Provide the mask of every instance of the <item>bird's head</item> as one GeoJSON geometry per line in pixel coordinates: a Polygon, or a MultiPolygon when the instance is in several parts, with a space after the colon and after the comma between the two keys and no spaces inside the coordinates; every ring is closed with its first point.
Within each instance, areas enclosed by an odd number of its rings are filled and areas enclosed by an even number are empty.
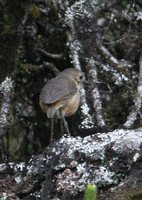
{"type": "Polygon", "coordinates": [[[80,70],[72,68],[68,68],[63,71],[63,72],[66,77],[70,77],[68,78],[71,79],[78,83],[79,84],[84,82],[85,81],[85,77],[84,72],[83,72],[80,70]]]}

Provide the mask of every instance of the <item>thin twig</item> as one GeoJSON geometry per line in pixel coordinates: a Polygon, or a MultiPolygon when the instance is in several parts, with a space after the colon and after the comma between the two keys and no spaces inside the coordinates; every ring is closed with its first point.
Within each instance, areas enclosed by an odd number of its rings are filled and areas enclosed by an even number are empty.
{"type": "Polygon", "coordinates": [[[56,75],[60,73],[59,69],[52,63],[46,62],[44,62],[41,66],[40,64],[40,68],[45,67],[46,67],[56,75]]]}
{"type": "Polygon", "coordinates": [[[58,54],[54,54],[50,53],[45,50],[41,48],[38,48],[38,51],[42,53],[44,55],[51,58],[55,59],[59,59],[63,58],[63,53],[58,54]]]}
{"type": "Polygon", "coordinates": [[[131,63],[130,65],[127,60],[119,60],[111,54],[109,50],[104,46],[102,45],[100,41],[96,41],[97,46],[98,50],[103,56],[103,57],[107,59],[108,63],[112,64],[114,68],[117,68],[115,69],[119,70],[125,67],[125,68],[128,67],[128,68],[131,67],[131,63]]]}

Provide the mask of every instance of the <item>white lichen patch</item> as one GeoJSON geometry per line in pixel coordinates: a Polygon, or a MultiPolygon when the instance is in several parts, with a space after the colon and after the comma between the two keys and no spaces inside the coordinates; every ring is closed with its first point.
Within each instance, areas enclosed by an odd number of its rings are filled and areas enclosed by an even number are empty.
{"type": "Polygon", "coordinates": [[[41,195],[40,192],[35,192],[29,195],[32,197],[35,197],[37,199],[41,199],[41,195]]]}
{"type": "Polygon", "coordinates": [[[72,170],[68,169],[64,170],[62,174],[61,172],[58,176],[57,174],[57,189],[58,191],[62,191],[66,189],[70,191],[70,192],[75,194],[77,190],[78,191],[83,191],[85,188],[84,182],[86,182],[88,177],[89,176],[85,175],[86,169],[86,164],[84,163],[82,164],[80,164],[77,171],[72,170]]]}
{"type": "Polygon", "coordinates": [[[139,85],[137,88],[138,92],[142,98],[142,85],[139,85]]]}
{"type": "Polygon", "coordinates": [[[139,150],[140,145],[142,142],[142,131],[136,130],[125,130],[121,129],[123,130],[118,131],[120,130],[116,131],[115,139],[116,138],[118,139],[116,140],[114,145],[113,148],[116,151],[121,152],[127,150],[125,151],[130,151],[139,150]]]}
{"type": "Polygon", "coordinates": [[[64,145],[65,142],[68,147],[69,147],[67,152],[65,153],[69,156],[67,157],[73,158],[74,156],[74,151],[78,150],[80,153],[84,153],[86,157],[89,157],[98,154],[96,155],[100,155],[100,158],[103,158],[103,155],[105,147],[106,146],[110,144],[113,144],[112,149],[117,152],[121,152],[122,151],[131,149],[132,151],[135,150],[139,150],[140,145],[142,142],[142,133],[141,129],[134,130],[130,130],[120,129],[112,132],[107,133],[100,133],[96,134],[96,139],[92,136],[88,136],[84,138],[78,137],[75,138],[71,137],[68,138],[62,137],[59,142],[60,143],[64,145]]]}
{"type": "Polygon", "coordinates": [[[6,77],[6,78],[0,85],[0,91],[4,93],[6,92],[10,92],[13,87],[13,82],[11,78],[12,77],[8,78],[10,77],[6,77]]]}
{"type": "Polygon", "coordinates": [[[8,194],[3,192],[1,197],[0,200],[7,200],[8,196],[8,194]]]}
{"type": "Polygon", "coordinates": [[[12,162],[10,162],[9,165],[12,170],[13,168],[15,172],[19,172],[17,171],[23,172],[26,166],[25,162],[21,162],[17,164],[16,164],[12,162]]]}
{"type": "Polygon", "coordinates": [[[136,162],[140,156],[141,155],[137,152],[138,153],[135,153],[133,157],[133,161],[136,162]]]}
{"type": "MultiPolygon", "coordinates": [[[[68,159],[73,160],[73,161],[69,163],[75,162],[72,169],[72,164],[68,164],[66,167],[60,163],[64,170],[63,172],[58,174],[56,178],[57,178],[57,191],[64,191],[66,187],[71,193],[75,193],[78,191],[80,192],[84,190],[87,184],[92,182],[96,184],[106,186],[104,185],[118,184],[119,178],[121,175],[121,171],[116,173],[117,170],[112,170],[119,159],[118,155],[124,155],[124,160],[126,163],[125,151],[127,154],[129,162],[127,166],[128,171],[130,169],[133,162],[136,162],[140,155],[139,154],[140,150],[140,146],[142,142],[142,129],[132,130],[128,130],[120,129],[112,132],[106,133],[99,133],[93,136],[88,136],[84,138],[77,137],[75,138],[71,137],[65,138],[66,137],[61,138],[59,142],[62,147],[68,147],[64,156],[68,159]],[[107,157],[106,152],[107,147],[111,147],[112,152],[115,152],[113,156],[107,157]],[[79,155],[79,161],[75,160],[79,155]],[[98,166],[97,163],[99,160],[100,164],[98,166]],[[90,160],[94,160],[90,164],[90,160]]],[[[120,161],[123,162],[123,160],[120,161]]]]}
{"type": "MultiPolygon", "coordinates": [[[[82,144],[84,140],[80,137],[75,138],[71,137],[72,138],[66,138],[65,141],[68,145],[69,148],[68,149],[66,153],[69,158],[74,158],[74,151],[75,153],[78,149],[80,153],[81,152],[85,154],[89,157],[91,154],[92,156],[92,151],[94,151],[94,146],[91,146],[90,142],[89,144],[87,143],[84,145],[82,145],[82,144]]],[[[61,143],[63,142],[64,144],[64,139],[61,139],[60,142],[61,143]]],[[[93,143],[92,145],[94,145],[93,143]]]]}
{"type": "Polygon", "coordinates": [[[66,22],[68,25],[70,21],[73,21],[74,17],[84,17],[84,15],[88,15],[89,16],[90,14],[86,9],[84,5],[86,2],[86,0],[79,0],[81,1],[76,1],[70,8],[69,6],[65,14],[66,18],[65,16],[66,20],[66,22]]]}
{"type": "Polygon", "coordinates": [[[81,88],[81,105],[80,107],[82,115],[82,120],[80,125],[78,126],[81,128],[88,128],[86,129],[93,128],[94,126],[94,124],[92,116],[90,114],[90,109],[88,105],[87,104],[85,96],[86,96],[84,87],[82,90],[81,88]]]}
{"type": "Polygon", "coordinates": [[[61,163],[60,160],[58,165],[56,165],[55,170],[58,170],[63,169],[67,166],[66,165],[65,163],[61,163]]]}
{"type": "Polygon", "coordinates": [[[22,162],[20,163],[15,165],[14,168],[15,171],[21,171],[22,172],[25,168],[26,166],[24,162],[22,162]]]}
{"type": "Polygon", "coordinates": [[[6,77],[6,78],[0,85],[0,90],[3,94],[1,106],[0,115],[0,125],[1,129],[3,129],[9,124],[12,119],[13,116],[12,115],[10,112],[11,104],[11,97],[13,85],[13,82],[11,78],[6,77]]]}
{"type": "Polygon", "coordinates": [[[111,65],[105,64],[107,65],[102,64],[101,66],[102,68],[102,72],[105,73],[105,72],[109,73],[107,72],[111,73],[112,77],[112,81],[113,80],[115,85],[122,86],[124,83],[129,81],[128,77],[123,74],[118,73],[118,71],[110,66],[111,65]]]}
{"type": "Polygon", "coordinates": [[[86,129],[93,128],[94,127],[94,123],[92,117],[89,113],[90,109],[86,103],[85,102],[82,106],[81,104],[81,108],[80,106],[83,116],[81,117],[85,118],[81,121],[81,123],[79,127],[82,128],[88,128],[86,129]]]}
{"type": "Polygon", "coordinates": [[[102,166],[100,166],[99,169],[95,170],[96,178],[95,183],[98,184],[99,183],[100,184],[101,183],[105,185],[106,183],[107,185],[110,184],[114,183],[114,179],[115,173],[108,170],[106,170],[108,169],[102,166]]]}
{"type": "Polygon", "coordinates": [[[15,176],[15,180],[17,184],[21,183],[23,179],[22,180],[21,176],[17,176],[16,178],[15,176]]]}
{"type": "Polygon", "coordinates": [[[27,174],[37,173],[37,170],[35,173],[35,167],[31,166],[33,165],[28,165],[30,166],[27,166],[27,174]]]}
{"type": "Polygon", "coordinates": [[[136,12],[135,14],[137,22],[139,20],[142,20],[142,12],[136,12]]]}
{"type": "Polygon", "coordinates": [[[110,143],[114,143],[112,149],[117,152],[124,152],[124,150],[128,151],[129,149],[133,151],[134,149],[137,150],[138,150],[140,145],[142,142],[142,131],[140,131],[140,129],[135,130],[131,130],[119,129],[114,131],[106,134],[97,134],[97,137],[102,140],[101,141],[100,144],[97,145],[97,148],[101,149],[104,146],[110,143]],[[137,135],[136,133],[137,131],[137,135]]]}
{"type": "Polygon", "coordinates": [[[103,185],[107,184],[108,185],[114,183],[114,177],[115,173],[108,170],[105,167],[101,166],[101,167],[97,169],[92,165],[92,166],[93,167],[89,168],[88,164],[84,162],[84,163],[78,165],[76,172],[74,169],[73,171],[69,169],[64,171],[64,172],[57,175],[57,189],[58,191],[62,191],[66,188],[72,193],[76,193],[77,191],[81,192],[84,191],[87,184],[92,182],[92,179],[94,183],[98,184],[98,183],[103,185]]]}

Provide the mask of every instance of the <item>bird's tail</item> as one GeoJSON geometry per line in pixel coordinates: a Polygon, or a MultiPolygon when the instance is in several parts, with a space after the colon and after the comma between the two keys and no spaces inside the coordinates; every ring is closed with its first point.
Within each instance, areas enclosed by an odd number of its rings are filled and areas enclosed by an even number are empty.
{"type": "Polygon", "coordinates": [[[48,107],[47,116],[49,118],[53,118],[57,110],[55,106],[50,106],[48,107]]]}

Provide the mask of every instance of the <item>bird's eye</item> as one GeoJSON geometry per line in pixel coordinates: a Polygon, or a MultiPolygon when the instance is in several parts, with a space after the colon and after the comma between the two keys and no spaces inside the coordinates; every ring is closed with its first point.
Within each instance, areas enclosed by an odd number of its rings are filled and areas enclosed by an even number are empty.
{"type": "Polygon", "coordinates": [[[79,77],[81,81],[83,79],[83,75],[82,75],[79,77]]]}

